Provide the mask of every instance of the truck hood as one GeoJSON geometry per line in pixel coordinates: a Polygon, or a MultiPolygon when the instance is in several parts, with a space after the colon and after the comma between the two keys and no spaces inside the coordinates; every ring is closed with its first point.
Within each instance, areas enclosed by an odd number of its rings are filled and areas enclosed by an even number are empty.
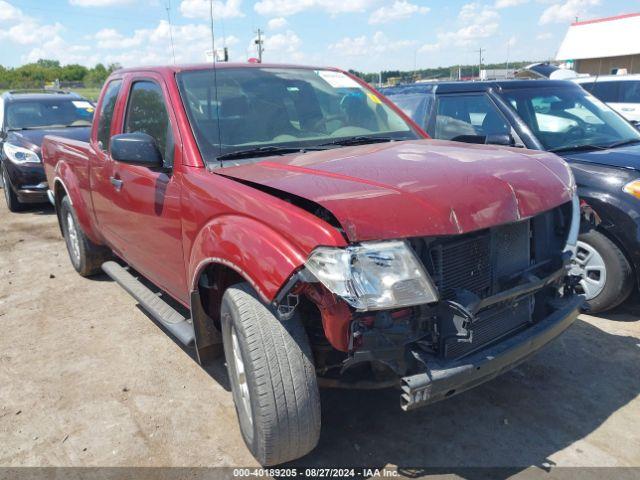
{"type": "Polygon", "coordinates": [[[640,171],[640,144],[605,150],[585,152],[563,155],[563,158],[569,161],[579,161],[615,167],[630,168],[640,171]]]}
{"type": "Polygon", "coordinates": [[[565,162],[554,155],[544,152],[431,140],[420,140],[350,147],[269,158],[255,163],[219,168],[215,173],[251,184],[268,187],[269,191],[281,191],[315,202],[330,211],[340,223],[350,241],[358,241],[460,234],[520,220],[553,208],[570,200],[572,195],[573,178],[565,162]]]}

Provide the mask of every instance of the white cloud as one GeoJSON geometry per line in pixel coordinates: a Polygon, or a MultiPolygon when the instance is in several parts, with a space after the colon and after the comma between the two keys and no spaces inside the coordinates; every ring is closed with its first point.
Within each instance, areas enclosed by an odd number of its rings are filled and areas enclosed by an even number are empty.
{"type": "Polygon", "coordinates": [[[106,7],[124,5],[133,3],[133,0],[69,0],[69,3],[74,6],[87,7],[106,7]]]}
{"type": "Polygon", "coordinates": [[[272,19],[268,21],[268,28],[271,30],[276,30],[281,29],[287,26],[288,22],[285,18],[281,17],[277,17],[272,19]]]}
{"type": "Polygon", "coordinates": [[[496,0],[495,5],[494,3],[494,8],[500,9],[512,7],[528,3],[530,1],[528,0],[496,0]]]}
{"type": "Polygon", "coordinates": [[[553,38],[553,36],[552,34],[548,32],[544,32],[537,35],[536,38],[538,40],[548,40],[552,38],[553,38]]]}
{"type": "Polygon", "coordinates": [[[258,13],[265,16],[278,16],[283,17],[293,15],[305,11],[313,9],[320,9],[332,15],[351,12],[361,12],[371,7],[377,0],[260,0],[254,4],[254,10],[258,13]]]}
{"type": "Polygon", "coordinates": [[[590,7],[599,5],[601,0],[566,0],[566,1],[549,6],[542,14],[539,20],[539,24],[543,25],[553,23],[567,23],[575,21],[575,17],[584,17],[590,15],[590,7]]]}
{"type": "Polygon", "coordinates": [[[23,17],[23,13],[19,9],[15,7],[11,4],[3,0],[0,0],[0,21],[12,21],[17,20],[23,17]]]}
{"type": "Polygon", "coordinates": [[[42,43],[58,36],[64,29],[61,23],[45,24],[27,15],[20,9],[5,1],[0,0],[0,40],[20,45],[33,45],[42,43]]]}
{"type": "Polygon", "coordinates": [[[333,51],[336,55],[351,57],[358,56],[368,56],[374,54],[382,54],[405,49],[409,47],[415,46],[417,42],[408,40],[390,40],[382,31],[378,31],[370,38],[366,36],[352,37],[346,37],[335,43],[329,45],[329,49],[333,51]]]}
{"type": "MultiPolygon", "coordinates": [[[[292,30],[288,30],[285,32],[264,36],[264,53],[263,58],[265,62],[285,62],[287,63],[303,61],[304,55],[300,50],[302,41],[298,35],[292,30]]],[[[255,47],[254,38],[247,48],[247,55],[250,57],[256,57],[257,55],[255,47]]]]}
{"type": "Polygon", "coordinates": [[[494,10],[491,7],[477,3],[469,3],[462,6],[458,16],[459,29],[453,31],[437,34],[437,42],[426,44],[419,48],[419,53],[426,53],[456,47],[468,47],[475,44],[479,40],[491,37],[497,33],[499,29],[500,15],[494,10]]]}
{"type": "Polygon", "coordinates": [[[405,19],[417,14],[425,14],[429,12],[431,8],[420,6],[410,3],[406,0],[395,0],[391,6],[383,6],[374,11],[369,18],[369,24],[380,24],[389,22],[393,22],[405,19]]]}
{"type": "MultiPolygon", "coordinates": [[[[173,63],[170,29],[169,23],[163,20],[159,22],[155,28],[134,30],[129,36],[110,28],[100,30],[93,36],[80,43],[75,44],[67,42],[56,33],[42,40],[21,59],[25,62],[31,62],[43,58],[58,60],[62,63],[78,63],[88,66],[92,66],[99,62],[108,64],[119,63],[126,66],[173,63]]],[[[211,49],[209,27],[205,24],[173,25],[173,37],[175,44],[176,59],[177,63],[202,62],[206,59],[205,52],[211,49]]],[[[239,43],[239,38],[232,36],[217,39],[219,47],[226,46],[231,48],[239,43]]],[[[231,60],[238,59],[235,52],[230,51],[231,60]]]]}
{"type": "MultiPolygon", "coordinates": [[[[180,11],[184,17],[191,18],[209,18],[210,12],[210,2],[207,0],[182,0],[180,4],[180,11]]],[[[232,18],[245,16],[244,15],[241,10],[242,0],[217,0],[213,1],[214,18],[232,18]]]]}

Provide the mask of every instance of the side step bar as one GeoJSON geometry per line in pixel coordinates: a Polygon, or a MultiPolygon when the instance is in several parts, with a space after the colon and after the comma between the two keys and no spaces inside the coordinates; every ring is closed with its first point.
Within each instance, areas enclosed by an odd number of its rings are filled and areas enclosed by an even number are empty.
{"type": "Polygon", "coordinates": [[[193,325],[186,318],[165,302],[155,293],[144,285],[124,268],[114,261],[109,261],[102,264],[102,270],[112,279],[116,282],[135,299],[152,317],[158,321],[178,339],[182,343],[187,346],[193,345],[195,341],[193,325]]]}

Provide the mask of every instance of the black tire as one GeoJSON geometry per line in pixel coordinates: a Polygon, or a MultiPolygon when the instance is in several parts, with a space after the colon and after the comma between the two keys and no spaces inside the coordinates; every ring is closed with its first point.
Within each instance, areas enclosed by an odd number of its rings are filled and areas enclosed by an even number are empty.
{"type": "Polygon", "coordinates": [[[2,180],[5,200],[8,208],[11,212],[15,213],[23,211],[25,205],[21,203],[18,198],[14,191],[3,165],[2,170],[2,180]]]}
{"type": "Polygon", "coordinates": [[[311,351],[303,325],[297,316],[282,322],[275,316],[273,310],[263,304],[249,284],[243,283],[228,288],[223,295],[221,310],[221,323],[227,368],[242,434],[246,444],[256,459],[264,466],[276,465],[299,458],[312,450],[317,444],[320,432],[320,399],[311,351]],[[243,387],[239,378],[234,352],[232,332],[234,332],[245,373],[243,387]],[[250,411],[243,404],[242,387],[248,392],[250,411]]]}
{"type": "Polygon", "coordinates": [[[97,245],[87,238],[81,228],[69,197],[65,196],[60,203],[60,221],[64,238],[72,265],[81,276],[88,277],[96,274],[101,271],[101,265],[110,258],[110,253],[107,248],[97,245]],[[71,231],[72,227],[76,237],[75,240],[71,231]],[[73,247],[75,242],[77,250],[73,247]]]}
{"type": "MultiPolygon", "coordinates": [[[[586,304],[587,310],[591,313],[597,313],[612,309],[619,305],[627,299],[633,290],[634,282],[633,270],[629,261],[617,245],[602,233],[594,229],[579,236],[579,242],[583,242],[595,250],[601,257],[604,263],[606,274],[604,286],[598,294],[592,298],[588,298],[586,304]]],[[[582,252],[578,248],[578,256],[582,252]]]]}

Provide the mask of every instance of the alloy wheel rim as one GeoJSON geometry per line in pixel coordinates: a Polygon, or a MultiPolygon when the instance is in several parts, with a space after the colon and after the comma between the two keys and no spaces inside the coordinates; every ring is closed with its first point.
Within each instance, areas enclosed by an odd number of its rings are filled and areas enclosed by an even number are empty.
{"type": "Polygon", "coordinates": [[[253,425],[251,402],[244,363],[242,359],[239,343],[237,336],[235,327],[232,327],[231,331],[232,349],[236,379],[239,390],[240,400],[241,407],[250,425],[253,425]]]}
{"type": "Polygon", "coordinates": [[[78,233],[75,224],[73,217],[71,213],[67,213],[66,219],[69,249],[75,263],[78,264],[80,260],[80,250],[78,233]]]}
{"type": "Polygon", "coordinates": [[[578,241],[576,250],[576,254],[573,261],[573,267],[571,273],[582,277],[578,285],[580,293],[584,294],[588,301],[596,297],[604,290],[607,277],[606,265],[602,256],[594,247],[582,241],[578,241]]]}

